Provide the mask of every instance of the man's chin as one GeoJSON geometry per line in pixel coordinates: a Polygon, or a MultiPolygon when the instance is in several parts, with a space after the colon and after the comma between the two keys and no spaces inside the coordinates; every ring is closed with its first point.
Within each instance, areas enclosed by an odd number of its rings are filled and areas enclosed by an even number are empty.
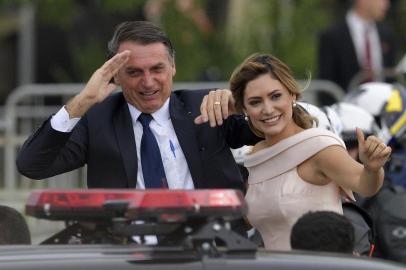
{"type": "Polygon", "coordinates": [[[144,106],[141,108],[139,110],[145,113],[151,114],[159,110],[162,106],[162,104],[153,104],[155,105],[144,106]]]}

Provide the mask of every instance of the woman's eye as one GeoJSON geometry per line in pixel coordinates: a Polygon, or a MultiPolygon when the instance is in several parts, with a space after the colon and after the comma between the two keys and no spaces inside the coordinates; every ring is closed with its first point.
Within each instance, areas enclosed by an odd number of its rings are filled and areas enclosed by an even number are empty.
{"type": "Polygon", "coordinates": [[[280,93],[276,94],[275,94],[271,96],[271,99],[274,100],[278,99],[282,96],[281,95],[280,93]]]}
{"type": "Polygon", "coordinates": [[[251,106],[255,106],[259,104],[261,102],[257,101],[250,101],[249,104],[251,106]]]}

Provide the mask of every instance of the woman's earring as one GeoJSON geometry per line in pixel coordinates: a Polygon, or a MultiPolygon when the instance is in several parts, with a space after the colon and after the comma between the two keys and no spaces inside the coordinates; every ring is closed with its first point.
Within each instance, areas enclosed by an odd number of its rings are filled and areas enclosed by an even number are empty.
{"type": "Polygon", "coordinates": [[[293,101],[292,106],[294,109],[297,105],[296,101],[293,101]]]}

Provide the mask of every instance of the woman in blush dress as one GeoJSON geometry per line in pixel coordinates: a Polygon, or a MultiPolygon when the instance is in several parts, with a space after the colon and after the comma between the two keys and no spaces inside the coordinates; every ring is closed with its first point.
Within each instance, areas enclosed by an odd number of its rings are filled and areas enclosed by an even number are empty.
{"type": "Polygon", "coordinates": [[[342,140],[332,132],[318,128],[313,128],[314,119],[300,106],[295,103],[300,98],[300,90],[288,67],[273,55],[250,55],[233,73],[230,80],[230,88],[234,102],[235,110],[246,115],[253,132],[264,139],[255,145],[251,153],[246,156],[244,163],[249,172],[248,187],[246,198],[248,205],[248,221],[261,233],[266,249],[277,250],[290,250],[290,234],[293,224],[304,214],[310,211],[332,211],[343,214],[341,200],[343,195],[353,200],[353,191],[365,196],[371,196],[378,192],[382,185],[384,176],[383,166],[389,157],[392,150],[374,135],[365,139],[361,130],[357,129],[361,164],[350,157],[342,140]]]}

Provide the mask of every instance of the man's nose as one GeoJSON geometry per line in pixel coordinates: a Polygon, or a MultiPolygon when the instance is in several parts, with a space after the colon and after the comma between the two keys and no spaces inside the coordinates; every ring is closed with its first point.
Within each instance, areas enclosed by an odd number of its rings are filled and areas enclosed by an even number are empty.
{"type": "Polygon", "coordinates": [[[142,85],[147,88],[151,87],[153,86],[153,82],[154,80],[152,74],[148,73],[145,73],[142,80],[142,85]]]}

